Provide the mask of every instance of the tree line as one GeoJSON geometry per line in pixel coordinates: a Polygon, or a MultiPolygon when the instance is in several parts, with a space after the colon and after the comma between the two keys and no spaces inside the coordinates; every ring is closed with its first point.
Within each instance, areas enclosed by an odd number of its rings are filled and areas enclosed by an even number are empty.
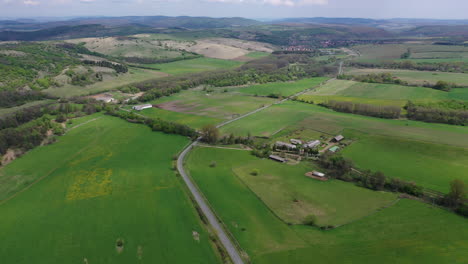
{"type": "Polygon", "coordinates": [[[88,65],[92,65],[96,66],[109,68],[113,69],[118,73],[126,73],[128,72],[128,68],[126,65],[122,64],[113,63],[108,61],[97,61],[87,60],[83,60],[83,63],[88,65]]]}
{"type": "Polygon", "coordinates": [[[7,90],[5,91],[0,91],[0,107],[7,108],[16,106],[21,105],[27,102],[32,101],[41,100],[50,97],[43,93],[39,91],[15,91],[7,90]]]}
{"type": "Polygon", "coordinates": [[[449,72],[468,73],[468,63],[462,62],[451,62],[429,63],[417,63],[408,59],[403,61],[381,62],[363,62],[351,61],[347,62],[347,66],[362,68],[374,68],[397,69],[402,69],[424,71],[432,71],[449,72]]]}
{"type": "Polygon", "coordinates": [[[129,63],[146,64],[158,64],[174,62],[184,60],[199,58],[203,57],[204,56],[198,54],[192,53],[188,54],[190,55],[185,55],[172,58],[157,58],[137,57],[126,57],[122,58],[127,62],[129,63]]]}
{"type": "MultiPolygon", "coordinates": [[[[401,115],[401,108],[397,106],[386,106],[367,104],[350,102],[348,101],[343,101],[329,100],[329,101],[321,103],[318,105],[332,109],[339,112],[349,113],[369,116],[390,119],[398,119],[401,115]]],[[[300,100],[300,101],[313,104],[315,102],[311,101],[300,100]]]]}
{"type": "Polygon", "coordinates": [[[396,178],[387,178],[383,172],[373,172],[369,170],[362,172],[353,169],[354,165],[352,161],[341,156],[327,153],[320,156],[318,162],[320,166],[327,170],[327,176],[349,182],[353,182],[362,187],[379,191],[387,191],[405,193],[422,199],[429,202],[434,202],[451,210],[463,216],[468,217],[468,202],[467,197],[468,193],[468,189],[465,183],[461,180],[453,180],[450,184],[450,190],[448,194],[433,197],[427,190],[413,182],[409,182],[396,178]]]}
{"type": "Polygon", "coordinates": [[[407,111],[407,118],[409,119],[427,122],[434,123],[442,123],[454,125],[459,125],[464,126],[468,125],[468,110],[458,110],[444,109],[430,106],[426,105],[418,105],[410,101],[409,100],[405,107],[407,111]]]}

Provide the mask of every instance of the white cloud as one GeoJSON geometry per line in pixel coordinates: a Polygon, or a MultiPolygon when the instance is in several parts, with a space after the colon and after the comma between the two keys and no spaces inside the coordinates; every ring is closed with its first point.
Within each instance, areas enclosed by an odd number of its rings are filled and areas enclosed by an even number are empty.
{"type": "Polygon", "coordinates": [[[22,2],[26,5],[31,6],[35,6],[40,4],[40,2],[35,0],[25,0],[22,2]]]}
{"type": "Polygon", "coordinates": [[[329,1],[330,0],[209,0],[207,1],[214,2],[235,3],[240,3],[238,4],[247,3],[264,4],[278,6],[294,6],[315,5],[327,5],[329,1]]]}

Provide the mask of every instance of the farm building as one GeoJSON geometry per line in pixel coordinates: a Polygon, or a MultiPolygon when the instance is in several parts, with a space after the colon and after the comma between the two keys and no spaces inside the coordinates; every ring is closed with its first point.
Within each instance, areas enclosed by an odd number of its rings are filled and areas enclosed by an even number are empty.
{"type": "Polygon", "coordinates": [[[304,147],[305,148],[314,148],[319,146],[321,142],[318,140],[314,140],[316,141],[311,141],[305,144],[304,147]]]}
{"type": "Polygon", "coordinates": [[[334,146],[330,148],[329,151],[334,153],[338,151],[340,148],[338,146],[334,146]]]}
{"type": "Polygon", "coordinates": [[[301,145],[304,143],[300,140],[296,139],[290,139],[290,142],[295,145],[301,145]]]}
{"type": "Polygon", "coordinates": [[[132,109],[139,111],[150,108],[152,108],[152,105],[150,104],[145,104],[143,105],[137,105],[132,107],[132,109]]]}
{"type": "Polygon", "coordinates": [[[112,96],[111,94],[105,94],[101,96],[94,98],[98,101],[101,101],[106,103],[110,103],[115,101],[115,100],[112,96]]]}
{"type": "Polygon", "coordinates": [[[319,177],[325,177],[325,174],[317,171],[313,171],[312,174],[313,175],[319,177]]]}
{"type": "Polygon", "coordinates": [[[297,148],[296,145],[291,144],[289,143],[278,141],[275,144],[276,147],[285,147],[289,149],[295,149],[297,148]]]}
{"type": "Polygon", "coordinates": [[[339,142],[344,139],[344,136],[340,135],[339,135],[335,137],[334,136],[333,141],[338,142],[339,142]]]}
{"type": "Polygon", "coordinates": [[[286,159],[283,158],[275,155],[270,155],[269,158],[275,161],[282,162],[282,163],[286,162],[286,159]]]}

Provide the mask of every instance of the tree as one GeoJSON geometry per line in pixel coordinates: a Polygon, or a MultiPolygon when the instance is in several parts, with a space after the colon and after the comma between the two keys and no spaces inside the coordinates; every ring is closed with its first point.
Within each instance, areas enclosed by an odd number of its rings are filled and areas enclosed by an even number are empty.
{"type": "Polygon", "coordinates": [[[202,139],[203,141],[211,144],[214,144],[218,141],[219,137],[219,133],[220,135],[218,128],[213,125],[207,125],[202,128],[202,139]]]}
{"type": "Polygon", "coordinates": [[[445,199],[448,206],[456,207],[463,203],[464,199],[466,199],[467,193],[467,187],[463,181],[459,179],[454,179],[450,184],[450,192],[446,195],[445,199]]]}
{"type": "Polygon", "coordinates": [[[311,214],[306,216],[303,222],[305,225],[314,226],[316,225],[317,217],[315,215],[311,214]]]}

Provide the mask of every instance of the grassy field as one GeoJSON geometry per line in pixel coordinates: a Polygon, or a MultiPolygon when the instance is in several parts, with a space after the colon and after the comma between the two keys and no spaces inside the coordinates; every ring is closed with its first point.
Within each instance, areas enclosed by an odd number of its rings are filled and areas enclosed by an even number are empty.
{"type": "Polygon", "coordinates": [[[157,105],[161,108],[182,113],[200,115],[220,119],[230,119],[237,116],[254,110],[271,103],[275,102],[275,99],[267,98],[258,98],[242,94],[228,92],[232,89],[228,89],[225,93],[223,88],[216,88],[215,90],[209,93],[200,89],[194,89],[183,91],[179,93],[152,101],[151,103],[157,105]]]}
{"type": "Polygon", "coordinates": [[[426,83],[434,84],[441,80],[448,82],[455,83],[462,86],[468,86],[468,74],[460,73],[439,72],[423,71],[404,70],[382,69],[350,69],[346,70],[346,74],[355,75],[363,75],[375,73],[390,73],[395,76],[411,84],[422,85],[426,83]]]}
{"type": "MultiPolygon", "coordinates": [[[[424,142],[413,141],[390,137],[369,136],[365,136],[358,135],[359,140],[343,150],[343,155],[352,159],[359,167],[376,171],[377,170],[384,172],[387,176],[400,178],[406,180],[413,181],[422,186],[447,193],[449,190],[449,182],[455,179],[459,179],[464,180],[468,185],[468,148],[462,148],[424,142]]],[[[351,136],[356,137],[354,133],[347,133],[351,136]]]]}
{"type": "Polygon", "coordinates": [[[255,51],[256,52],[251,52],[246,55],[247,57],[254,58],[258,58],[265,57],[270,55],[271,54],[267,52],[263,52],[255,51]]]}
{"type": "Polygon", "coordinates": [[[343,134],[347,137],[358,139],[358,141],[344,150],[345,155],[354,160],[359,167],[365,169],[381,170],[391,177],[402,178],[413,181],[424,186],[446,192],[450,181],[455,178],[468,179],[465,174],[468,143],[467,139],[468,129],[464,127],[400,120],[388,120],[334,112],[317,106],[294,102],[289,102],[271,107],[254,115],[245,118],[222,128],[222,133],[233,133],[239,135],[246,135],[250,132],[253,136],[269,136],[271,141],[290,135],[299,130],[311,130],[330,135],[343,134]],[[380,141],[372,141],[368,144],[366,138],[360,140],[360,133],[370,136],[380,136],[380,141]],[[395,166],[395,164],[404,164],[404,166],[395,166]],[[388,143],[384,144],[387,139],[388,143]]]}
{"type": "Polygon", "coordinates": [[[410,60],[415,62],[428,63],[451,62],[468,62],[468,48],[463,46],[432,45],[416,44],[386,44],[382,45],[363,45],[352,47],[360,52],[361,56],[355,59],[364,62],[376,62],[397,60],[397,61],[401,60],[401,55],[406,52],[410,47],[411,51],[411,55],[410,60]]]}
{"type": "Polygon", "coordinates": [[[0,255],[4,263],[220,263],[219,259],[210,243],[209,238],[180,182],[171,169],[172,157],[189,142],[183,137],[153,132],[145,126],[133,124],[107,116],[70,131],[55,144],[37,148],[0,170],[0,197],[3,201],[0,205],[0,235],[2,239],[0,255]],[[9,200],[4,199],[34,182],[33,186],[9,200]],[[183,254],[173,254],[176,249],[183,249],[183,254]],[[199,242],[193,235],[193,230],[199,233],[199,242]],[[123,248],[116,247],[119,240],[123,242],[123,248]]]}
{"type": "Polygon", "coordinates": [[[162,64],[158,64],[144,65],[153,68],[158,69],[162,72],[173,75],[192,73],[221,69],[225,69],[234,68],[242,65],[242,62],[237,61],[217,59],[211,58],[197,58],[195,59],[185,60],[162,64]]]}
{"type": "Polygon", "coordinates": [[[257,85],[241,88],[238,91],[242,93],[263,96],[268,96],[272,94],[282,96],[290,96],[307,89],[309,89],[319,85],[328,79],[324,77],[320,77],[318,78],[313,78],[305,79],[294,82],[280,82],[257,85]]]}
{"type": "MultiPolygon", "coordinates": [[[[468,254],[465,249],[468,245],[466,238],[468,234],[468,224],[465,219],[452,213],[432,207],[416,201],[403,200],[380,212],[330,231],[321,231],[316,228],[300,225],[289,226],[273,214],[271,210],[233,173],[232,169],[250,162],[256,158],[242,151],[202,148],[194,150],[187,161],[191,174],[223,221],[250,257],[253,263],[283,263],[302,264],[314,262],[321,263],[463,263],[468,261],[468,254]],[[213,168],[208,166],[213,161],[217,161],[217,166],[213,168]]],[[[330,191],[336,194],[342,189],[330,185],[330,191]]]]}
{"type": "Polygon", "coordinates": [[[82,87],[82,86],[67,85],[60,87],[49,88],[43,91],[48,94],[59,97],[69,97],[93,94],[110,90],[126,85],[131,83],[138,82],[150,79],[158,78],[167,76],[167,74],[156,71],[133,68],[130,68],[128,73],[118,76],[112,79],[101,82],[96,83],[82,87]]]}
{"type": "Polygon", "coordinates": [[[206,125],[211,124],[217,124],[222,122],[222,119],[215,118],[199,115],[182,113],[155,108],[146,109],[141,111],[134,111],[137,113],[148,117],[155,118],[159,118],[167,121],[174,122],[187,125],[194,128],[199,129],[206,125]]]}
{"type": "Polygon", "coordinates": [[[317,217],[318,226],[331,225],[338,226],[366,216],[396,200],[396,195],[391,193],[375,192],[340,181],[334,180],[324,182],[305,177],[305,173],[314,170],[321,170],[308,163],[303,162],[298,165],[290,165],[278,163],[270,160],[263,160],[255,159],[245,165],[233,168],[234,173],[278,216],[287,223],[302,224],[308,215],[312,214],[317,217]],[[251,174],[254,170],[258,170],[258,175],[251,174]]]}
{"type": "Polygon", "coordinates": [[[220,130],[224,133],[234,133],[240,135],[246,135],[250,132],[254,136],[269,136],[282,129],[309,129],[330,134],[335,134],[340,132],[344,129],[351,129],[371,134],[386,136],[392,136],[406,139],[430,142],[468,148],[468,141],[465,139],[468,134],[468,128],[460,126],[455,126],[440,124],[433,124],[415,121],[403,120],[389,120],[336,112],[329,109],[314,105],[297,102],[287,102],[273,106],[269,108],[231,124],[227,125],[220,130]]]}

